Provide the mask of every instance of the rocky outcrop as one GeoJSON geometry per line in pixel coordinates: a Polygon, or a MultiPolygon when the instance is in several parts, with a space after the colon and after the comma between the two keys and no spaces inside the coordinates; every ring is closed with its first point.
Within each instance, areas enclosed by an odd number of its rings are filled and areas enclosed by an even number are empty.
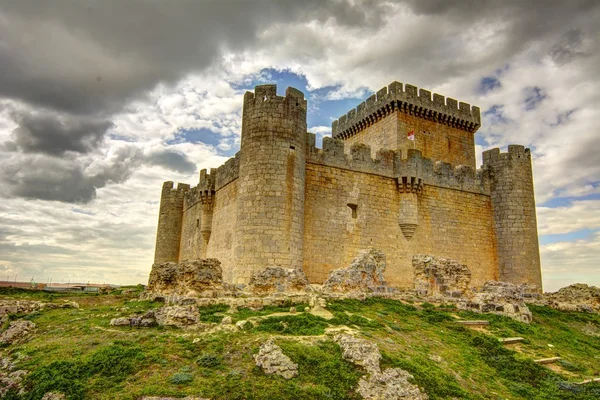
{"type": "Polygon", "coordinates": [[[215,297],[223,293],[224,289],[221,266],[219,260],[212,258],[204,259],[187,260],[180,263],[169,262],[154,264],[151,271],[147,291],[154,294],[186,296],[187,297],[215,297]]]}
{"type": "Polygon", "coordinates": [[[460,263],[455,260],[444,258],[440,258],[430,255],[414,255],[412,260],[414,276],[414,287],[418,294],[432,296],[443,296],[460,297],[468,291],[471,279],[471,270],[465,265],[460,263]]]}
{"type": "Polygon", "coordinates": [[[24,314],[28,314],[49,309],[64,308],[79,308],[78,302],[66,301],[62,303],[47,303],[39,301],[4,299],[6,300],[0,300],[0,318],[12,314],[16,314],[20,315],[24,314]]]}
{"type": "Polygon", "coordinates": [[[31,333],[31,332],[36,326],[33,322],[25,320],[12,321],[9,326],[5,331],[0,334],[0,344],[12,344],[16,342],[21,340],[31,333]]]}
{"type": "Polygon", "coordinates": [[[357,391],[364,399],[375,400],[396,400],[400,399],[407,400],[425,400],[429,397],[419,389],[419,387],[409,382],[409,380],[415,378],[409,373],[399,368],[390,368],[385,370],[381,373],[373,374],[367,378],[364,377],[359,380],[357,391]]]}
{"type": "Polygon", "coordinates": [[[381,359],[381,355],[376,344],[367,341],[348,334],[339,334],[334,337],[334,341],[339,345],[342,350],[343,357],[348,361],[365,369],[368,373],[372,374],[381,372],[379,364],[381,359]]]}
{"type": "Polygon", "coordinates": [[[350,293],[354,292],[369,293],[377,292],[380,293],[385,293],[388,289],[384,276],[386,265],[386,260],[385,255],[382,251],[375,249],[366,249],[360,251],[358,256],[352,261],[349,267],[333,270],[329,275],[322,287],[324,292],[337,293],[350,293]]]}
{"type": "Polygon", "coordinates": [[[199,312],[197,306],[167,306],[154,310],[154,318],[159,325],[168,326],[186,326],[198,324],[199,320],[199,312]]]}
{"type": "Polygon", "coordinates": [[[21,394],[25,393],[24,392],[22,384],[23,379],[28,373],[28,371],[22,370],[16,370],[15,364],[7,357],[2,357],[0,360],[0,398],[3,398],[11,391],[21,394]]]}
{"type": "Polygon", "coordinates": [[[566,311],[595,312],[600,312],[600,288],[577,283],[560,289],[554,293],[545,293],[540,301],[536,301],[537,304],[543,304],[556,309],[566,311]]]}
{"type": "Polygon", "coordinates": [[[142,315],[138,316],[125,317],[115,318],[110,321],[110,325],[115,326],[120,326],[143,327],[149,327],[154,326],[158,324],[155,317],[154,310],[150,310],[142,315]]]}
{"type": "Polygon", "coordinates": [[[267,374],[273,374],[281,376],[286,379],[290,379],[298,375],[298,365],[292,362],[290,358],[284,354],[279,346],[275,344],[273,339],[270,339],[259,347],[259,354],[253,355],[257,366],[261,368],[267,374]]]}
{"type": "Polygon", "coordinates": [[[356,390],[364,399],[391,400],[403,399],[406,400],[425,400],[429,397],[419,389],[419,387],[408,381],[414,377],[406,371],[399,368],[391,368],[381,371],[380,366],[381,355],[376,344],[364,340],[345,333],[335,335],[334,341],[340,345],[344,359],[363,368],[369,374],[361,377],[356,390]]]}
{"type": "Polygon", "coordinates": [[[288,294],[314,292],[305,274],[301,269],[285,268],[278,266],[271,266],[253,275],[248,285],[246,286],[245,291],[256,295],[264,295],[276,293],[284,293],[288,294]]]}
{"type": "Polygon", "coordinates": [[[482,313],[491,313],[506,316],[525,323],[530,323],[532,319],[532,314],[524,300],[524,293],[528,293],[531,289],[524,285],[516,285],[508,282],[488,281],[483,286],[479,292],[475,292],[465,299],[458,302],[457,306],[459,309],[482,313]]]}

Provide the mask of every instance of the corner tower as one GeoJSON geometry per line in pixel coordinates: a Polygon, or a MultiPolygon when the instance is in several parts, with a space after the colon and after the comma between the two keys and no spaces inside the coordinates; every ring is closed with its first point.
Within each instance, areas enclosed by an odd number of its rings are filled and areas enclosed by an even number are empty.
{"type": "Polygon", "coordinates": [[[173,262],[178,262],[182,227],[184,196],[191,186],[179,183],[175,190],[173,181],[168,181],[163,183],[161,195],[160,209],[156,240],[155,254],[154,263],[173,262]]]}
{"type": "Polygon", "coordinates": [[[307,103],[302,92],[291,87],[287,88],[285,97],[277,96],[276,85],[261,85],[255,87],[254,93],[248,91],[244,97],[239,173],[237,223],[233,283],[247,283],[253,273],[271,265],[278,265],[289,268],[302,268],[303,258],[305,167],[307,136],[306,114],[307,103]]]}
{"type": "Polygon", "coordinates": [[[483,152],[483,166],[484,180],[490,191],[497,239],[500,280],[517,284],[534,284],[542,291],[542,284],[537,226],[530,150],[520,145],[509,145],[507,153],[501,153],[498,148],[483,152]]]}

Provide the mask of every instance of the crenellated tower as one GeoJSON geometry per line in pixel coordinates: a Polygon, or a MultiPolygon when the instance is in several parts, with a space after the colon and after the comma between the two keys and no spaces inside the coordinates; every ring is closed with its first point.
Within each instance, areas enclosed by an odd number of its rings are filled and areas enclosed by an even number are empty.
{"type": "Polygon", "coordinates": [[[154,263],[171,262],[178,262],[182,227],[183,210],[184,196],[191,186],[179,183],[175,190],[173,181],[168,181],[163,183],[161,195],[159,219],[157,231],[154,263]]]}
{"type": "Polygon", "coordinates": [[[304,231],[304,201],[307,134],[306,115],[307,103],[302,92],[290,87],[286,91],[285,97],[277,96],[276,85],[261,85],[255,87],[254,93],[248,91],[244,97],[238,188],[237,226],[233,278],[235,283],[247,283],[254,272],[271,265],[278,265],[289,268],[302,268],[302,255],[304,231]]]}
{"type": "Polygon", "coordinates": [[[541,292],[542,286],[538,236],[530,150],[520,145],[508,145],[508,153],[501,153],[498,148],[483,152],[483,177],[486,187],[490,192],[497,238],[500,280],[517,284],[527,283],[537,285],[541,292]]]}

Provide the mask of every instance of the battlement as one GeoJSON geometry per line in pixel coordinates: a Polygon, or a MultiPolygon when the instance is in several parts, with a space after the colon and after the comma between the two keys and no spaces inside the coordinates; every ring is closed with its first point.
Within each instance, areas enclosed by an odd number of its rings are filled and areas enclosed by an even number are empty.
{"type": "MultiPolygon", "coordinates": [[[[217,168],[215,173],[214,184],[215,190],[218,190],[231,182],[239,177],[240,155],[239,151],[235,156],[227,160],[224,164],[217,168]]],[[[212,169],[211,172],[212,175],[212,169]]]]}
{"type": "Polygon", "coordinates": [[[276,110],[283,105],[283,109],[279,110],[285,113],[286,111],[301,110],[306,113],[307,107],[307,103],[302,92],[297,89],[291,87],[287,87],[285,96],[277,96],[277,85],[273,84],[269,84],[265,85],[256,85],[254,92],[247,91],[244,96],[244,113],[249,111],[258,107],[263,110],[270,108],[276,110]]]}
{"type": "Polygon", "coordinates": [[[315,148],[315,134],[309,133],[308,142],[307,162],[329,166],[353,171],[373,174],[386,177],[398,179],[399,190],[403,192],[416,192],[421,190],[424,184],[484,194],[489,194],[482,184],[482,172],[465,165],[453,166],[448,163],[437,161],[422,157],[421,151],[412,149],[408,150],[406,158],[402,158],[402,152],[383,149],[378,151],[375,158],[371,158],[371,146],[358,143],[351,145],[350,154],[344,153],[344,144],[342,140],[329,137],[323,137],[323,149],[315,148]]]}
{"type": "Polygon", "coordinates": [[[190,190],[190,184],[178,183],[176,188],[174,188],[174,181],[167,181],[163,183],[162,192],[164,197],[165,195],[175,197],[183,196],[186,192],[190,190]]]}
{"type": "Polygon", "coordinates": [[[387,87],[381,89],[349,112],[332,123],[332,133],[334,138],[340,138],[344,139],[350,137],[388,115],[397,110],[422,118],[444,124],[471,132],[475,132],[481,125],[480,111],[478,107],[450,98],[446,98],[439,94],[424,90],[408,84],[404,85],[399,82],[393,82],[387,87]]]}
{"type": "Polygon", "coordinates": [[[483,152],[483,163],[484,167],[496,162],[500,161],[517,159],[521,159],[521,158],[529,160],[531,159],[531,154],[530,149],[525,147],[521,145],[508,145],[508,151],[504,153],[501,153],[499,148],[494,148],[483,152]]]}

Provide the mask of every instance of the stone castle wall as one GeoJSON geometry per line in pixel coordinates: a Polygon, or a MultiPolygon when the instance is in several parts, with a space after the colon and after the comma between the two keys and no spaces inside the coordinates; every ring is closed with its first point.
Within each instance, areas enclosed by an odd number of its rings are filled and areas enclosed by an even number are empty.
{"type": "Polygon", "coordinates": [[[430,93],[411,86],[394,83],[333,124],[334,138],[324,137],[322,150],[315,146],[315,135],[306,132],[306,102],[301,92],[288,87],[285,97],[277,96],[275,85],[256,86],[255,93],[245,93],[241,151],[217,169],[201,171],[199,185],[191,189],[184,185],[174,191],[172,182],[167,182],[162,196],[155,262],[211,257],[221,260],[225,282],[246,284],[253,274],[271,265],[303,269],[312,283],[322,283],[332,269],[347,265],[362,248],[376,247],[386,253],[388,264],[386,278],[392,286],[407,288],[413,283],[412,255],[426,253],[451,258],[469,266],[475,287],[491,279],[541,284],[534,201],[529,152],[521,146],[510,146],[508,154],[500,154],[498,149],[485,152],[483,169],[475,171],[473,133],[479,127],[479,109],[430,93]],[[407,149],[406,128],[414,126],[417,139],[416,149],[407,149]]]}

